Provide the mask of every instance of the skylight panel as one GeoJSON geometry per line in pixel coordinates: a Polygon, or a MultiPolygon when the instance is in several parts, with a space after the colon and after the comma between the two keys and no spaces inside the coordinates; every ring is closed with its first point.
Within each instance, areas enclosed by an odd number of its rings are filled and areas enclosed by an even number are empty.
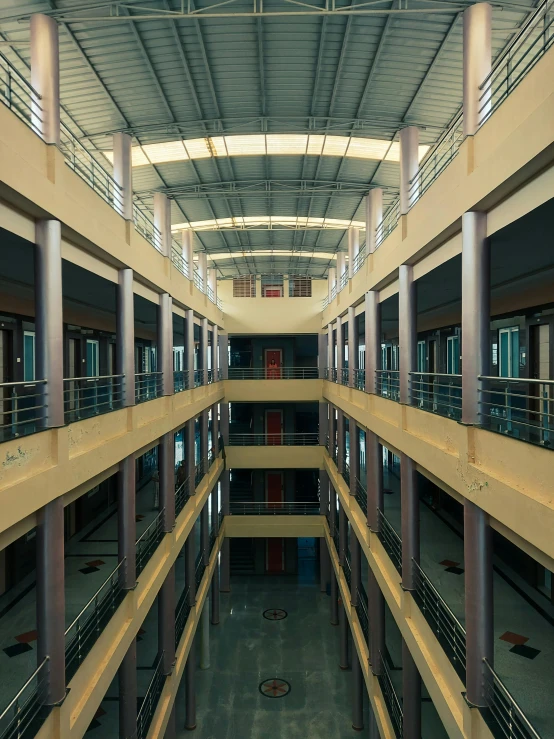
{"type": "Polygon", "coordinates": [[[308,141],[307,135],[282,135],[266,134],[267,149],[267,153],[273,155],[301,155],[305,154],[308,141]]]}
{"type": "Polygon", "coordinates": [[[266,143],[264,135],[239,135],[235,136],[225,136],[225,142],[228,154],[230,156],[261,155],[265,155],[266,151],[266,143]]]}
{"type": "Polygon", "coordinates": [[[344,156],[348,147],[349,139],[344,136],[326,136],[323,151],[323,155],[328,156],[344,156]]]}
{"type": "MultiPolygon", "coordinates": [[[[397,141],[393,142],[387,155],[384,161],[400,162],[400,143],[397,141]]],[[[427,145],[420,145],[418,148],[418,159],[420,162],[430,148],[428,145],[427,145]]]]}
{"type": "Polygon", "coordinates": [[[325,137],[320,135],[310,135],[308,142],[307,155],[321,155],[324,145],[325,137]]]}
{"type": "Polygon", "coordinates": [[[213,156],[221,157],[228,155],[227,149],[225,141],[225,137],[221,136],[222,137],[213,137],[209,139],[209,145],[211,149],[213,156]]]}
{"type": "MultiPolygon", "coordinates": [[[[189,158],[185,149],[182,141],[172,141],[145,145],[142,147],[147,158],[153,164],[157,164],[170,162],[183,161],[189,158]]],[[[134,150],[133,152],[133,166],[134,164],[134,150]]]]}
{"type": "Polygon", "coordinates": [[[209,145],[209,140],[204,138],[198,139],[190,139],[185,141],[184,143],[190,159],[210,158],[212,155],[209,145]]]}
{"type": "Polygon", "coordinates": [[[383,140],[364,138],[354,137],[350,139],[346,156],[350,158],[357,158],[375,160],[382,160],[386,153],[390,142],[383,140]]]}

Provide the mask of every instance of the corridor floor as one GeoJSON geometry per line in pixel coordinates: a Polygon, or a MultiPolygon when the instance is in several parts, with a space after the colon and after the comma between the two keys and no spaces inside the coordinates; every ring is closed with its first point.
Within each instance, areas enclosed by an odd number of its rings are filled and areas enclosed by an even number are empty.
{"type": "MultiPolygon", "coordinates": [[[[361,735],[351,728],[351,672],[339,670],[339,629],[329,624],[329,597],[320,591],[313,566],[301,569],[299,576],[259,577],[233,577],[231,594],[221,594],[221,624],[210,629],[211,668],[197,671],[197,739],[265,739],[270,736],[292,739],[343,739],[361,735]],[[271,698],[261,694],[259,686],[262,681],[273,678],[290,683],[290,692],[283,697],[271,698]],[[283,609],[288,614],[284,620],[266,620],[262,613],[267,609],[283,609]]],[[[177,733],[179,737],[191,736],[184,729],[184,692],[182,683],[177,699],[177,733]]],[[[365,715],[366,732],[368,707],[366,698],[365,715]]]]}

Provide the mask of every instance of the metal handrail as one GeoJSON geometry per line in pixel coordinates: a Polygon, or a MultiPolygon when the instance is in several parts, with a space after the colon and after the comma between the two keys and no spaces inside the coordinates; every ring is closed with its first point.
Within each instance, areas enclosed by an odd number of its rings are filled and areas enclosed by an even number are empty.
{"type": "Polygon", "coordinates": [[[151,557],[164,535],[163,526],[163,517],[165,508],[162,508],[151,523],[136,541],[136,571],[138,576],[151,557]],[[144,544],[144,547],[140,546],[144,544]]]}
{"type": "Polygon", "coordinates": [[[541,739],[539,734],[527,718],[522,710],[488,661],[484,659],[486,671],[486,696],[488,707],[503,736],[507,739],[541,739]]]}
{"type": "Polygon", "coordinates": [[[353,262],[353,274],[356,274],[361,268],[365,262],[367,257],[366,250],[366,244],[364,243],[360,248],[358,252],[355,256],[353,262]]]}
{"type": "Polygon", "coordinates": [[[274,433],[229,433],[229,446],[317,446],[319,443],[319,435],[315,432],[297,433],[278,432],[274,433]]]}
{"type": "Polygon", "coordinates": [[[319,515],[319,501],[239,501],[232,501],[230,504],[230,515],[319,515]]]}
{"type": "Polygon", "coordinates": [[[135,228],[157,251],[162,252],[162,235],[158,228],[154,225],[153,216],[141,208],[139,204],[135,201],[133,204],[133,220],[135,228]]]}
{"type": "Polygon", "coordinates": [[[376,390],[379,395],[393,400],[398,401],[400,396],[400,375],[399,370],[376,370],[376,390]]]}
{"type": "Polygon", "coordinates": [[[402,540],[394,528],[390,523],[381,509],[378,509],[378,515],[379,527],[378,536],[385,550],[399,573],[401,574],[402,570],[402,540]]]}
{"type": "Polygon", "coordinates": [[[36,432],[43,421],[47,405],[44,401],[46,397],[45,392],[38,386],[47,385],[47,380],[35,380],[31,381],[21,381],[0,383],[0,441],[36,432]],[[37,389],[34,393],[25,392],[18,395],[17,388],[37,389]],[[11,394],[7,398],[2,391],[4,389],[11,389],[11,394]]]}
{"type": "Polygon", "coordinates": [[[348,271],[346,268],[341,275],[340,278],[340,286],[339,290],[343,289],[347,286],[348,282],[348,271]]]}
{"type": "Polygon", "coordinates": [[[154,667],[154,671],[143,701],[137,715],[137,739],[144,739],[147,735],[150,724],[154,715],[157,704],[161,694],[166,676],[163,673],[163,669],[164,651],[162,651],[158,657],[154,667]]]}
{"type": "Polygon", "coordinates": [[[175,641],[177,646],[184,631],[187,620],[191,610],[191,606],[189,602],[190,587],[183,591],[176,606],[175,621],[175,641]]]}
{"type": "Polygon", "coordinates": [[[42,97],[32,86],[15,68],[5,56],[0,53],[0,82],[5,83],[0,85],[0,101],[4,104],[37,135],[42,138],[41,124],[43,108],[41,103],[42,97]]]}
{"type": "Polygon", "coordinates": [[[355,498],[363,512],[367,515],[367,491],[362,484],[358,478],[356,478],[356,491],[355,498]]]}
{"type": "Polygon", "coordinates": [[[398,697],[392,681],[391,676],[385,661],[383,654],[379,652],[380,663],[382,670],[379,680],[385,701],[387,705],[392,724],[398,738],[403,737],[403,711],[401,703],[398,697]]]}
{"type": "Polygon", "coordinates": [[[176,488],[175,493],[175,504],[176,516],[183,510],[187,500],[191,495],[190,490],[190,475],[176,488]]]}
{"type": "Polygon", "coordinates": [[[187,278],[189,278],[189,266],[182,253],[180,245],[172,238],[171,251],[171,260],[177,270],[187,278]]]}
{"type": "Polygon", "coordinates": [[[365,639],[368,646],[369,646],[369,620],[367,604],[367,596],[363,589],[357,588],[357,597],[356,610],[365,639]]]}
{"type": "Polygon", "coordinates": [[[36,731],[46,718],[48,709],[41,703],[41,693],[47,679],[47,667],[50,657],[46,656],[42,662],[26,681],[0,714],[0,738],[5,739],[18,739],[26,735],[33,722],[38,721],[34,727],[36,731]]]}
{"type": "Polygon", "coordinates": [[[123,385],[124,373],[115,375],[93,376],[63,378],[64,387],[63,391],[64,399],[64,416],[67,423],[86,417],[112,411],[121,407],[123,402],[123,385]]]}
{"type": "Polygon", "coordinates": [[[462,375],[450,373],[434,373],[410,371],[410,404],[417,407],[448,417],[460,420],[462,408],[462,375]]]}
{"type": "Polygon", "coordinates": [[[252,379],[273,380],[312,379],[317,379],[318,375],[318,367],[292,367],[282,366],[277,368],[265,367],[229,367],[228,374],[228,379],[233,380],[248,380],[252,379]]]}
{"type": "Polygon", "coordinates": [[[397,198],[388,209],[383,218],[376,228],[376,248],[382,244],[386,238],[397,226],[400,216],[400,205],[399,198],[397,198]]]}
{"type": "Polygon", "coordinates": [[[135,373],[135,402],[138,403],[157,398],[160,394],[162,381],[163,371],[154,371],[152,372],[147,372],[135,373]]]}
{"type": "Polygon", "coordinates": [[[189,389],[189,370],[174,370],[173,374],[174,386],[174,391],[175,393],[183,391],[189,389]]]}

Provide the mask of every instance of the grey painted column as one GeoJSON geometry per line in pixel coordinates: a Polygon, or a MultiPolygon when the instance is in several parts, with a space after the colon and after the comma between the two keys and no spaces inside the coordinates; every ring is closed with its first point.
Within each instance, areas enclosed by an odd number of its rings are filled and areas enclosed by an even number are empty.
{"type": "Polygon", "coordinates": [[[320,546],[320,592],[327,592],[327,588],[329,583],[330,573],[330,565],[331,565],[326,541],[324,537],[319,538],[320,546]]]}
{"type": "Polygon", "coordinates": [[[161,655],[163,651],[162,669],[164,675],[169,675],[172,671],[175,659],[175,564],[170,569],[162,585],[158,594],[158,651],[161,655]]]}
{"type": "Polygon", "coordinates": [[[357,369],[357,333],[355,315],[355,309],[353,305],[348,308],[348,383],[350,387],[354,387],[355,383],[355,369],[357,369]]]}
{"type": "Polygon", "coordinates": [[[333,267],[328,267],[328,303],[330,304],[334,298],[332,296],[333,288],[334,286],[336,290],[337,274],[337,270],[333,267]]]}
{"type": "Polygon", "coordinates": [[[164,293],[159,296],[158,317],[158,336],[160,365],[158,369],[162,371],[162,394],[166,396],[174,394],[173,363],[173,327],[172,298],[168,293],[164,293]]]}
{"type": "Polygon", "coordinates": [[[336,427],[335,408],[330,403],[329,405],[328,429],[329,439],[328,452],[331,457],[333,457],[334,451],[334,447],[336,443],[336,427]]]}
{"type": "MultiPolygon", "coordinates": [[[[225,592],[230,592],[230,538],[225,538],[222,543],[220,561],[220,591],[225,592]]],[[[230,473],[226,466],[225,461],[225,467],[221,475],[221,504],[223,515],[229,515],[230,511],[230,473]]],[[[228,444],[229,438],[229,402],[220,402],[220,427],[224,445],[228,444]]]]}
{"type": "Polygon", "coordinates": [[[359,228],[351,226],[348,229],[348,274],[350,280],[354,275],[355,260],[359,252],[359,228]]]}
{"type": "Polygon", "coordinates": [[[329,493],[330,483],[328,474],[326,470],[320,468],[319,472],[320,494],[320,515],[327,515],[328,510],[329,506],[329,493]]]}
{"type": "Polygon", "coordinates": [[[125,220],[133,221],[133,199],[132,176],[132,138],[129,134],[121,133],[115,133],[113,136],[113,173],[114,179],[119,188],[114,197],[114,203],[116,209],[125,220]]]}
{"type": "Polygon", "coordinates": [[[329,409],[329,405],[327,401],[319,401],[318,407],[319,411],[319,446],[326,446],[329,427],[328,417],[329,409]]]}
{"type": "Polygon", "coordinates": [[[40,101],[32,99],[31,108],[31,119],[34,130],[39,133],[47,144],[60,145],[60,136],[59,49],[58,26],[54,18],[41,14],[35,14],[30,17],[31,55],[31,85],[40,94],[40,101]]]}
{"type": "MultiPolygon", "coordinates": [[[[46,428],[58,427],[64,425],[63,366],[63,313],[62,290],[61,233],[61,225],[59,221],[51,220],[37,220],[35,228],[35,293],[36,371],[38,380],[46,380],[46,384],[39,386],[45,407],[43,411],[43,423],[46,428]]],[[[32,15],[31,21],[37,17],[32,15]]],[[[35,399],[40,402],[40,398],[35,399]]]]}
{"type": "Polygon", "coordinates": [[[327,367],[329,371],[328,374],[327,379],[331,380],[331,371],[334,366],[334,331],[333,324],[329,323],[327,327],[327,367]]]}
{"type": "Polygon", "coordinates": [[[338,584],[335,572],[332,564],[330,570],[331,584],[330,590],[331,594],[331,614],[330,621],[331,625],[339,625],[338,604],[338,584]]]}
{"type": "Polygon", "coordinates": [[[462,409],[462,422],[466,424],[480,424],[482,407],[481,384],[477,376],[488,376],[490,372],[490,355],[489,336],[490,314],[490,247],[486,234],[486,213],[468,212],[462,215],[462,409]]]}
{"type": "Polygon", "coordinates": [[[175,525],[175,441],[173,432],[168,432],[161,437],[158,449],[159,453],[160,495],[160,509],[163,510],[163,528],[164,532],[168,532],[172,531],[175,525]]]}
{"type": "Polygon", "coordinates": [[[185,423],[184,430],[184,451],[185,473],[185,478],[189,480],[189,494],[194,495],[196,491],[195,488],[195,419],[191,418],[185,423]]]}
{"type": "Polygon", "coordinates": [[[365,686],[363,678],[362,668],[360,662],[357,652],[354,646],[352,648],[352,728],[357,731],[362,731],[364,727],[363,717],[364,697],[365,686]]]}
{"type": "Polygon", "coordinates": [[[200,513],[200,547],[202,554],[202,560],[205,567],[207,567],[209,563],[209,519],[208,502],[206,501],[200,513]]]}
{"type": "Polygon", "coordinates": [[[342,505],[340,505],[339,510],[339,563],[342,568],[345,563],[347,544],[348,521],[346,514],[342,505]]]}
{"type": "Polygon", "coordinates": [[[188,278],[193,283],[194,275],[193,245],[194,232],[191,230],[183,230],[181,234],[182,256],[187,266],[188,278]]]}
{"type": "Polygon", "coordinates": [[[195,680],[196,660],[195,649],[196,635],[191,644],[190,649],[185,665],[184,675],[185,681],[185,708],[186,712],[185,727],[186,730],[192,730],[196,728],[196,695],[195,680]]]}
{"type": "Polygon", "coordinates": [[[201,290],[203,293],[207,293],[207,256],[206,252],[198,252],[198,271],[201,281],[202,286],[201,290]]]}
{"type": "Polygon", "coordinates": [[[381,369],[381,307],[379,301],[379,295],[378,291],[368,291],[365,295],[365,392],[375,394],[377,385],[376,380],[376,374],[377,370],[381,369]]]}
{"type": "Polygon", "coordinates": [[[377,230],[381,225],[383,217],[383,190],[380,188],[372,188],[369,192],[366,198],[366,255],[372,254],[376,248],[376,244],[377,230]]]}
{"type": "Polygon", "coordinates": [[[372,569],[368,567],[368,609],[369,631],[369,655],[373,674],[377,675],[381,675],[381,655],[384,655],[385,649],[385,603],[384,598],[372,569]]]}
{"type": "Polygon", "coordinates": [[[402,702],[403,714],[403,739],[421,739],[421,678],[412,656],[404,640],[402,640],[402,692],[403,698],[402,702]]]}
{"type": "Polygon", "coordinates": [[[55,705],[64,700],[66,691],[65,676],[65,590],[64,563],[64,510],[63,497],[59,496],[38,511],[36,563],[36,592],[37,638],[37,664],[40,665],[48,656],[47,680],[43,690],[42,699],[46,705],[55,705]]]}
{"type": "Polygon", "coordinates": [[[211,592],[210,596],[211,610],[211,623],[216,626],[220,621],[220,593],[219,570],[219,563],[216,559],[216,562],[211,582],[211,592]]]}
{"type": "Polygon", "coordinates": [[[134,304],[133,281],[133,271],[128,268],[118,270],[116,327],[116,373],[124,376],[122,381],[123,395],[123,405],[127,407],[135,404],[135,368],[134,345],[134,304]]]}
{"type": "Polygon", "coordinates": [[[492,7],[489,3],[480,2],[465,9],[463,16],[463,136],[473,136],[479,128],[479,120],[487,116],[491,107],[491,96],[490,81],[482,91],[480,87],[491,71],[491,31],[492,7]]]}
{"type": "Polygon", "coordinates": [[[136,639],[133,640],[122,661],[118,671],[119,693],[119,735],[120,739],[136,739],[137,727],[137,662],[136,639]]]}
{"type": "Polygon", "coordinates": [[[187,537],[184,548],[185,562],[185,591],[188,591],[188,605],[192,607],[196,602],[195,560],[196,556],[195,547],[195,530],[193,528],[187,537]]]}
{"type": "Polygon", "coordinates": [[[185,344],[184,353],[185,365],[188,375],[188,388],[194,388],[195,384],[194,373],[195,375],[194,364],[195,345],[194,338],[194,314],[193,310],[189,309],[185,313],[185,344]]]}
{"type": "Polygon", "coordinates": [[[330,483],[329,490],[329,525],[331,536],[333,536],[337,528],[337,498],[336,491],[333,485],[330,483]]]}
{"type": "Polygon", "coordinates": [[[350,527],[350,538],[351,590],[351,603],[354,607],[358,605],[358,593],[361,583],[361,547],[353,527],[350,527]]]}
{"type": "Polygon", "coordinates": [[[214,324],[212,331],[212,340],[211,353],[212,351],[211,361],[213,378],[213,382],[217,382],[219,378],[218,377],[218,362],[219,358],[218,333],[218,326],[214,324]]]}
{"type": "Polygon", "coordinates": [[[349,417],[349,446],[350,456],[349,460],[350,474],[350,494],[355,496],[357,491],[357,481],[361,475],[359,470],[360,464],[359,431],[356,421],[353,417],[349,417]]]}
{"type": "Polygon", "coordinates": [[[214,454],[217,457],[219,451],[218,442],[219,437],[220,433],[219,426],[219,403],[216,403],[211,406],[212,424],[212,443],[214,454]]]}
{"type": "Polygon", "coordinates": [[[464,506],[464,552],[465,574],[466,662],[466,696],[470,705],[487,706],[486,689],[488,677],[484,662],[485,658],[492,667],[494,663],[494,643],[493,639],[494,617],[493,592],[493,549],[491,528],[488,515],[480,508],[466,498],[464,506]]]}
{"type": "Polygon", "coordinates": [[[210,611],[209,598],[206,598],[204,602],[199,621],[199,631],[200,653],[199,665],[201,670],[209,669],[210,665],[210,611]]]}
{"type": "Polygon", "coordinates": [[[375,716],[374,712],[373,712],[370,703],[369,708],[369,739],[380,739],[380,735],[379,730],[375,716]]]}
{"type": "Polygon", "coordinates": [[[328,340],[328,334],[319,332],[318,335],[318,376],[321,380],[325,378],[325,373],[326,365],[328,358],[327,344],[328,340]]]}
{"type": "Polygon", "coordinates": [[[419,564],[420,554],[420,528],[419,499],[417,485],[417,474],[414,461],[405,454],[401,452],[401,523],[402,545],[402,587],[406,590],[416,590],[416,577],[413,561],[419,564]]]}
{"type": "Polygon", "coordinates": [[[119,562],[124,562],[119,571],[119,580],[121,587],[125,590],[133,589],[136,584],[136,494],[135,471],[135,460],[133,455],[129,455],[119,463],[118,480],[118,558],[119,562]]]}
{"type": "Polygon", "coordinates": [[[176,739],[176,703],[174,702],[168,721],[164,737],[164,739],[176,739]]]}
{"type": "Polygon", "coordinates": [[[339,666],[341,670],[347,670],[349,666],[349,651],[348,647],[349,633],[349,624],[344,605],[341,600],[339,604],[339,666]]]}
{"type": "Polygon", "coordinates": [[[158,230],[159,246],[162,254],[166,257],[171,258],[171,204],[169,198],[163,193],[158,191],[154,193],[154,227],[158,230]]]}
{"type": "Polygon", "coordinates": [[[345,429],[344,414],[342,410],[337,408],[337,465],[339,473],[343,472],[345,468],[344,466],[345,456],[345,429]]]}
{"type": "Polygon", "coordinates": [[[367,522],[371,531],[376,532],[379,530],[379,520],[378,511],[383,509],[383,476],[382,451],[376,434],[367,428],[365,433],[366,459],[367,495],[367,522]]]}
{"type": "Polygon", "coordinates": [[[341,284],[341,278],[346,270],[346,254],[343,252],[338,252],[337,255],[337,294],[340,290],[341,284]]]}
{"type": "Polygon", "coordinates": [[[229,361],[228,349],[229,345],[229,338],[227,333],[219,332],[219,367],[221,371],[221,376],[223,380],[228,379],[229,361]]]}
{"type": "Polygon", "coordinates": [[[400,140],[400,215],[404,215],[408,213],[410,205],[410,193],[413,196],[414,191],[410,183],[414,182],[418,171],[419,163],[418,149],[419,145],[419,132],[417,127],[410,126],[400,130],[399,138],[400,140]]]}
{"type": "Polygon", "coordinates": [[[208,444],[209,411],[206,407],[200,414],[200,446],[202,467],[204,474],[207,474],[209,469],[209,462],[208,453],[209,449],[208,444]]]}
{"type": "Polygon", "coordinates": [[[410,404],[410,372],[417,370],[417,319],[416,286],[413,277],[413,267],[409,265],[400,265],[399,270],[399,366],[400,402],[404,404],[410,404]]]}
{"type": "Polygon", "coordinates": [[[336,359],[337,375],[337,382],[342,384],[342,373],[344,361],[344,339],[342,325],[340,316],[338,317],[336,323],[336,335],[337,355],[336,359]]]}
{"type": "Polygon", "coordinates": [[[208,354],[209,350],[208,341],[208,323],[207,318],[201,318],[201,336],[200,347],[203,376],[203,385],[208,385],[208,354]]]}

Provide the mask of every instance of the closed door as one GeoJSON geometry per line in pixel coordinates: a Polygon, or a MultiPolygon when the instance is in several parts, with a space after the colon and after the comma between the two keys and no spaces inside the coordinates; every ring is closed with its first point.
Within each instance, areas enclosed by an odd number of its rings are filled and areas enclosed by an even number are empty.
{"type": "MultiPolygon", "coordinates": [[[[266,572],[274,574],[284,572],[284,542],[283,538],[268,538],[266,542],[266,572]]],[[[276,508],[282,506],[283,500],[283,474],[280,472],[268,472],[266,475],[266,500],[269,504],[268,508],[276,508]]]]}
{"type": "Polygon", "coordinates": [[[266,425],[267,445],[282,445],[282,411],[278,410],[266,412],[266,425]]]}
{"type": "Polygon", "coordinates": [[[280,379],[282,376],[282,351],[279,349],[267,349],[265,352],[266,377],[269,379],[280,379]]]}

